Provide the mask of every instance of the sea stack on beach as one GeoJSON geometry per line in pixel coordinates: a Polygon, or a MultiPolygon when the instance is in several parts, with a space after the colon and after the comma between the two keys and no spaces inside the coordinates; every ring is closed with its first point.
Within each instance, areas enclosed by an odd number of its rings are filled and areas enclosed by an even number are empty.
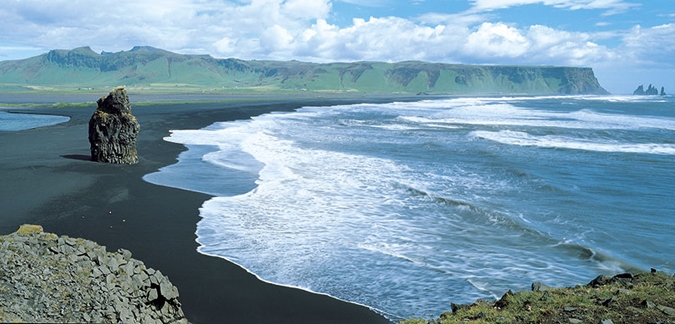
{"type": "Polygon", "coordinates": [[[121,86],[113,89],[107,97],[101,97],[97,102],[98,106],[91,118],[89,122],[89,140],[91,147],[91,157],[92,161],[120,164],[134,164],[138,163],[138,159],[136,147],[136,141],[140,126],[135,116],[131,115],[131,108],[125,87],[121,86]]]}

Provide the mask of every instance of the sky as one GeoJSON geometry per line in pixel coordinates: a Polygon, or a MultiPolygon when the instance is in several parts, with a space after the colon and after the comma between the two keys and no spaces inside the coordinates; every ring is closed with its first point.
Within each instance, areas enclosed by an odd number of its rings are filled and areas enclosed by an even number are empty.
{"type": "Polygon", "coordinates": [[[377,61],[394,62],[413,60],[446,63],[571,66],[592,67],[602,86],[614,94],[631,93],[640,84],[653,84],[675,94],[675,0],[303,0],[3,0],[0,10],[0,60],[16,60],[43,54],[52,49],[71,49],[87,45],[97,52],[129,51],[135,45],[147,45],[183,54],[208,54],[217,58],[327,62],[377,61]]]}

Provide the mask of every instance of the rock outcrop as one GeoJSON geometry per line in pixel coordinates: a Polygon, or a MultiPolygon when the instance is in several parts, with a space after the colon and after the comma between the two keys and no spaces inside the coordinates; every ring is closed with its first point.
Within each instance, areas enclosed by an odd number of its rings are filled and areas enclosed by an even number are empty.
{"type": "Polygon", "coordinates": [[[105,247],[84,239],[45,233],[39,225],[23,225],[17,232],[0,237],[0,322],[83,322],[95,323],[112,322],[135,323],[187,323],[178,298],[178,291],[161,272],[147,267],[141,261],[131,258],[131,252],[121,249],[114,253],[107,252],[105,247]]]}
{"type": "Polygon", "coordinates": [[[638,87],[633,93],[633,95],[659,95],[664,96],[666,95],[664,86],[661,88],[661,92],[659,93],[658,89],[650,84],[647,90],[645,90],[643,85],[638,86],[638,87]]]}
{"type": "Polygon", "coordinates": [[[134,164],[138,163],[138,159],[136,147],[136,141],[140,128],[138,121],[131,113],[131,108],[125,87],[117,87],[111,91],[107,97],[102,97],[97,101],[98,107],[92,116],[89,122],[89,139],[91,151],[91,157],[92,161],[122,164],[134,164]]]}

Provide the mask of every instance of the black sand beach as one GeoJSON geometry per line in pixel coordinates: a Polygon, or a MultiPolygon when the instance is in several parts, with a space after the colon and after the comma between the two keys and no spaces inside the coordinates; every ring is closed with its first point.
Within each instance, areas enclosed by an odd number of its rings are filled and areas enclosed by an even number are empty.
{"type": "Polygon", "coordinates": [[[192,323],[388,323],[386,319],[366,308],[308,292],[264,283],[241,268],[223,259],[198,254],[195,231],[199,216],[198,209],[209,196],[150,184],[142,180],[142,176],[174,162],[184,146],[162,141],[171,129],[197,129],[218,121],[242,119],[272,111],[288,111],[302,106],[348,103],[363,101],[388,101],[384,99],[307,99],[271,98],[246,102],[201,102],[148,105],[134,105],[135,97],[130,95],[133,111],[142,126],[138,140],[139,164],[131,166],[89,162],[89,144],[87,138],[87,123],[95,108],[96,95],[91,98],[91,108],[68,108],[4,109],[10,111],[65,115],[71,117],[70,122],[29,130],[0,133],[0,234],[14,232],[23,223],[41,224],[47,232],[85,238],[106,246],[110,252],[125,247],[148,266],[160,270],[178,287],[185,314],[192,323]]]}

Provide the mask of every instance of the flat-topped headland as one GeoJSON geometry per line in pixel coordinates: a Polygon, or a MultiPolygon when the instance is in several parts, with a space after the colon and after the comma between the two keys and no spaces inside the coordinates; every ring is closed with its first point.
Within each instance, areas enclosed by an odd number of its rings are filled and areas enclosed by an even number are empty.
{"type": "Polygon", "coordinates": [[[596,78],[592,69],[585,67],[489,65],[450,64],[410,61],[391,63],[366,61],[362,62],[315,63],[294,61],[249,61],[238,59],[217,59],[207,55],[183,55],[147,46],[136,46],[130,50],[112,53],[97,53],[87,46],[68,50],[52,50],[47,53],[22,60],[0,62],[0,93],[22,93],[36,91],[59,92],[91,92],[106,89],[117,84],[125,84],[131,89],[141,92],[171,94],[179,93],[278,94],[302,95],[307,93],[324,94],[403,94],[472,95],[506,95],[510,94],[553,95],[608,94],[596,78]],[[60,75],[69,75],[61,79],[60,75]]]}

